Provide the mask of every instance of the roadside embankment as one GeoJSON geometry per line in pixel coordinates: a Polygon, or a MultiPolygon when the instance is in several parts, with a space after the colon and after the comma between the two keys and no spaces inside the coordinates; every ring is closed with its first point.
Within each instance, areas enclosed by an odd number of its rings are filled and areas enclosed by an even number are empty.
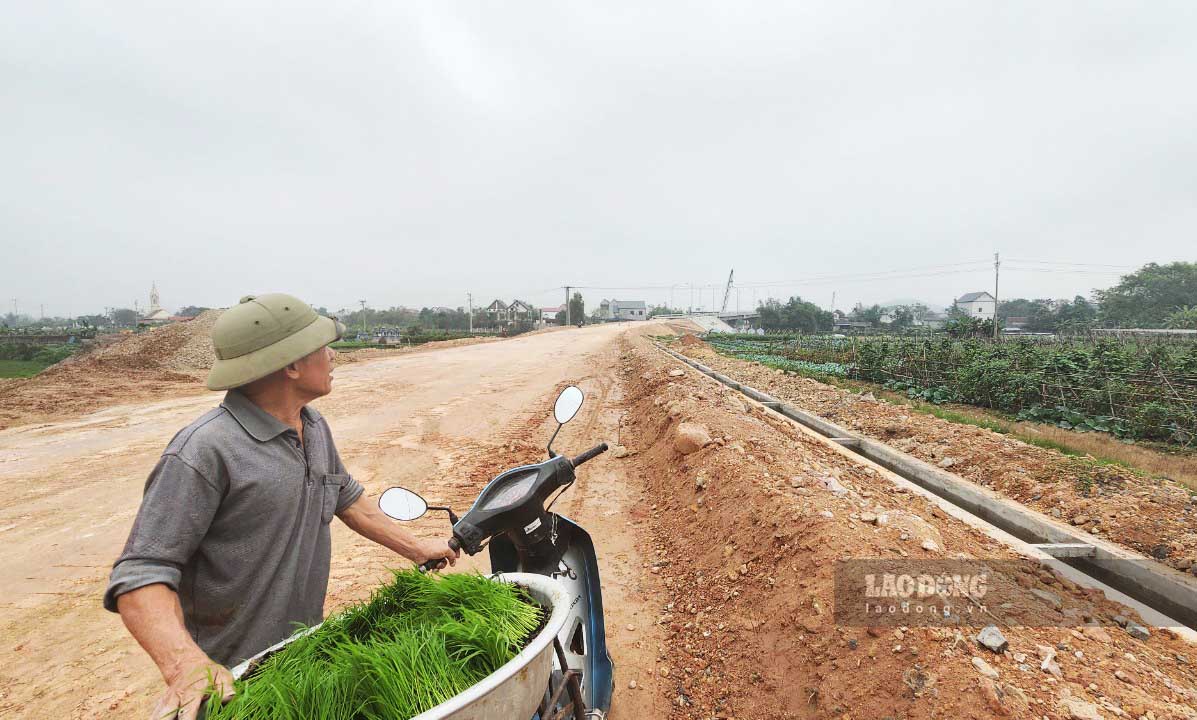
{"type": "Polygon", "coordinates": [[[720,355],[696,338],[675,345],[677,351],[731,377],[796,406],[1013,499],[1082,530],[1141,553],[1182,571],[1197,574],[1197,496],[1180,484],[1123,467],[1070,456],[973,425],[960,424],[912,411],[908,406],[888,402],[753,363],[720,355]]]}
{"type": "Polygon", "coordinates": [[[699,376],[641,342],[622,356],[628,411],[621,434],[626,453],[647,484],[654,541],[649,569],[667,589],[669,600],[655,611],[668,639],[661,647],[657,677],[678,718],[741,717],[965,717],[1197,717],[1197,650],[1165,628],[1132,637],[1138,617],[1093,589],[1084,588],[947,514],[928,499],[905,490],[867,463],[857,462],[742,398],[738,393],[699,376]],[[898,569],[948,562],[964,567],[1005,568],[992,577],[987,610],[960,599],[950,622],[932,624],[918,617],[870,619],[853,615],[836,578],[851,570],[841,562],[864,559],[898,569]],[[1007,646],[995,652],[982,647],[974,637],[989,623],[996,624],[1007,646]]]}

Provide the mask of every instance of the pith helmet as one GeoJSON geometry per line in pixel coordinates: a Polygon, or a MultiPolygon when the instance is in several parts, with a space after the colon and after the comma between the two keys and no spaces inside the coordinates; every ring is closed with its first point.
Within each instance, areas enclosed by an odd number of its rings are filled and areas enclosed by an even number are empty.
{"type": "Polygon", "coordinates": [[[340,322],[317,314],[311,307],[294,296],[278,293],[243,297],[238,304],[225,311],[214,324],[211,336],[217,359],[207,378],[207,387],[212,390],[225,390],[243,385],[273,373],[340,338],[345,329],[340,322]]]}

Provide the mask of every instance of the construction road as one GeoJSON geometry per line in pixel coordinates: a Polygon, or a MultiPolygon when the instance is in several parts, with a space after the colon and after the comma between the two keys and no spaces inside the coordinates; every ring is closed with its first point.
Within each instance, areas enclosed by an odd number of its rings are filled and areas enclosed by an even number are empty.
{"type": "MultiPolygon", "coordinates": [[[[145,479],[172,434],[221,400],[215,392],[116,407],[69,421],[0,430],[0,580],[5,588],[0,606],[0,716],[30,718],[142,717],[162,686],[155,668],[127,634],[117,616],[103,611],[100,601],[111,565],[120,551],[136,512],[145,479]]],[[[582,414],[561,433],[558,450],[575,452],[601,441],[615,441],[622,412],[615,374],[620,337],[630,326],[622,324],[540,333],[499,342],[449,348],[350,364],[336,369],[333,394],[314,404],[327,417],[347,466],[372,496],[394,483],[416,489],[434,503],[449,503],[463,511],[488,477],[507,465],[539,460],[552,427],[549,417],[556,392],[567,383],[577,383],[588,395],[582,414]]],[[[588,467],[559,507],[594,533],[602,565],[611,648],[623,683],[641,667],[651,667],[656,646],[648,618],[640,623],[642,561],[637,553],[640,526],[627,520],[641,491],[602,456],[588,467]]],[[[407,562],[356,536],[336,521],[327,611],[368,595],[390,568],[407,562]]],[[[656,716],[657,694],[622,689],[616,693],[615,717],[656,716]]],[[[429,517],[411,525],[424,536],[445,535],[448,525],[444,517],[429,517]]],[[[464,565],[486,570],[481,554],[464,565]]]]}

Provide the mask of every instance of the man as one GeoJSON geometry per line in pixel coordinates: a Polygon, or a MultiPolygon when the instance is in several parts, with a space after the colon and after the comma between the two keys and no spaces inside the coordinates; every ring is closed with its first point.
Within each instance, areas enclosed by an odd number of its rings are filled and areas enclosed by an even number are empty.
{"type": "Polygon", "coordinates": [[[281,293],[244,298],[221,316],[211,331],[217,359],[206,381],[211,390],[228,390],[223,402],[175,435],[146,482],[143,500],[124,550],[113,569],[103,603],[108,610],[119,612],[127,628],[158,666],[167,685],[151,716],[194,718],[210,683],[229,698],[234,684],[227,668],[290,636],[298,626],[321,622],[330,564],[330,522],[335,514],[354,531],[418,563],[438,559],[454,565],[458,555],[443,541],[421,540],[382,514],[343,466],[326,421],[307,403],[331,392],[333,351],[326,346],[345,330],[338,321],[320,316],[299,299],[281,293]]]}

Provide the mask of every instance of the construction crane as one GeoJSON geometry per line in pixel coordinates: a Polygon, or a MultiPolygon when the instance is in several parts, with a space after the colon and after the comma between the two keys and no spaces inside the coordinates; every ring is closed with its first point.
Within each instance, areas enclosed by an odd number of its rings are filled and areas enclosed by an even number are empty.
{"type": "Polygon", "coordinates": [[[732,287],[734,274],[734,268],[730,271],[721,308],[720,314],[726,313],[732,287]]]}

